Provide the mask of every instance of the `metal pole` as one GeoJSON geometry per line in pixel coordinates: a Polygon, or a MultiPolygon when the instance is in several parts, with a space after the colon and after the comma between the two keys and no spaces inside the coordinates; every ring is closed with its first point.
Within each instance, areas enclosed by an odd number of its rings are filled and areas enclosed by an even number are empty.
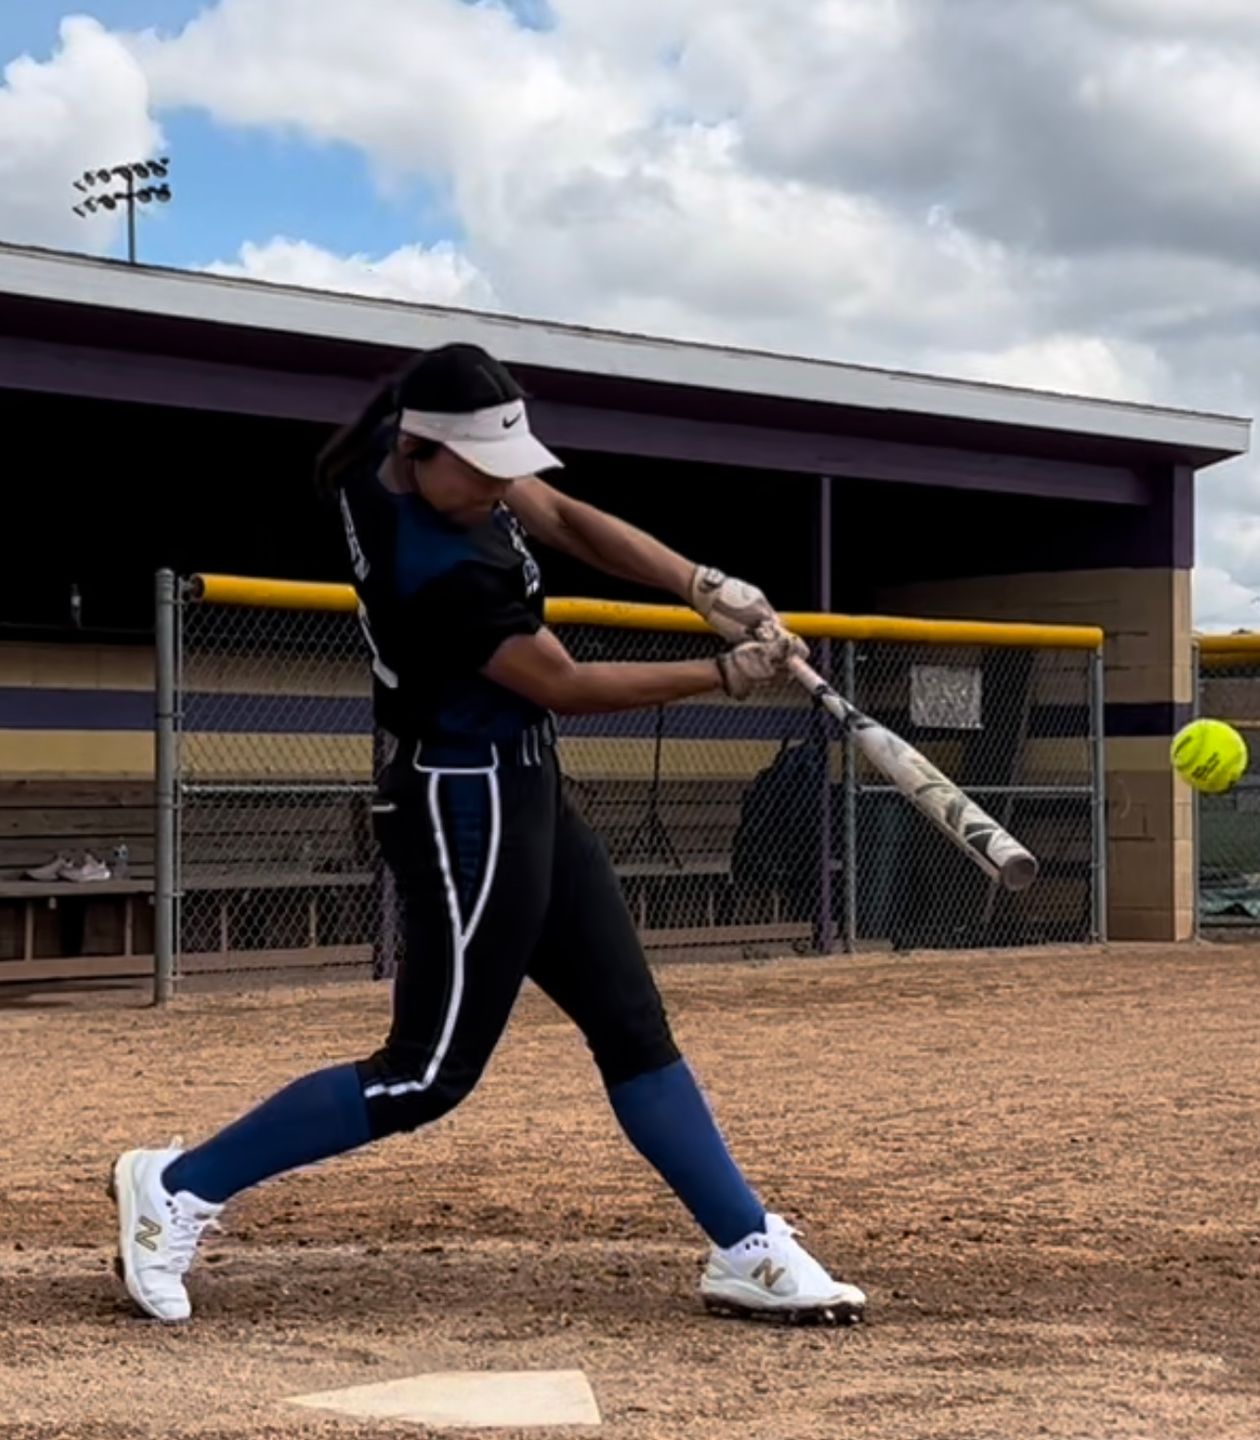
{"type": "Polygon", "coordinates": [[[129,169],[127,176],[127,189],[126,198],[128,217],[128,262],[133,266],[136,262],[136,251],[135,200],[134,179],[129,169]]]}
{"type": "Polygon", "coordinates": [[[1101,645],[1090,658],[1090,727],[1092,810],[1092,873],[1093,883],[1092,906],[1092,939],[1097,943],[1105,943],[1108,937],[1107,898],[1107,872],[1108,838],[1106,795],[1106,737],[1104,655],[1101,645]]]}
{"type": "MultiPolygon", "coordinates": [[[[826,955],[832,953],[834,945],[834,931],[831,834],[832,816],[830,761],[830,741],[825,727],[822,732],[822,763],[820,809],[820,892],[818,938],[819,953],[826,955]]],[[[830,476],[819,476],[819,526],[818,577],[819,608],[825,613],[830,612],[832,604],[832,497],[830,476]]],[[[820,646],[820,661],[823,676],[831,677],[831,641],[824,639],[820,646]]]]}
{"type": "MultiPolygon", "coordinates": [[[[1201,834],[1201,796],[1196,789],[1191,793],[1193,888],[1192,900],[1193,910],[1193,940],[1202,941],[1201,901],[1202,885],[1201,834]]],[[[1192,716],[1196,719],[1200,718],[1202,711],[1201,670],[1201,653],[1198,641],[1192,638],[1191,643],[1192,677],[1192,716]]]]}
{"type": "MultiPolygon", "coordinates": [[[[856,952],[858,935],[857,918],[857,757],[856,746],[851,733],[846,731],[844,742],[844,949],[851,954],[856,952]]],[[[856,666],[855,643],[849,639],[844,646],[843,674],[844,694],[856,703],[856,666]]]]}
{"type": "Polygon", "coordinates": [[[176,581],[173,572],[164,569],[157,574],[156,591],[155,854],[154,911],[154,1005],[162,1006],[171,998],[174,976],[176,866],[175,862],[176,832],[176,581]]]}

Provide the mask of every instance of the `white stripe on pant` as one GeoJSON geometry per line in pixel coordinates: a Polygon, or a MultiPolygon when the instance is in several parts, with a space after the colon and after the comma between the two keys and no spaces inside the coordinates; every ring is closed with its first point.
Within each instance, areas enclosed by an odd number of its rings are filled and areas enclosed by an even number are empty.
{"type": "Polygon", "coordinates": [[[482,884],[467,926],[463,925],[451,861],[441,816],[439,787],[444,771],[429,772],[428,805],[446,896],[451,928],[453,976],[450,999],[439,1039],[423,1078],[387,1085],[379,1083],[364,1090],[365,1099],[424,1092],[433,1084],[449,1049],[457,1021],[464,988],[464,963],[466,952],[477,930],[493,885],[498,862],[501,836],[501,812],[498,776],[493,770],[483,772],[489,789],[491,818],[489,843],[482,884]]]}

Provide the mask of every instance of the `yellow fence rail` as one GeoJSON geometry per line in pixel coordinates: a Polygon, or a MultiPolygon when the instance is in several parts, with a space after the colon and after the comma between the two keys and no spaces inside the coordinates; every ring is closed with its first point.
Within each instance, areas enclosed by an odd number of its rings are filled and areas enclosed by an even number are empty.
{"type": "Polygon", "coordinates": [[[1206,670],[1219,670],[1260,665],[1260,631],[1231,634],[1206,634],[1196,637],[1200,667],[1206,670]]]}
{"type": "MultiPolygon", "coordinates": [[[[1051,650],[1096,651],[1104,641],[1101,627],[1044,624],[915,619],[875,616],[850,616],[805,612],[787,612],[782,617],[787,627],[805,638],[1051,650]]],[[[189,583],[189,599],[216,605],[329,613],[354,613],[358,604],[355,591],[350,585],[258,579],[219,575],[198,575],[189,583]]],[[[559,597],[546,602],[546,618],[550,624],[694,634],[710,633],[704,620],[686,607],[559,597]]]]}

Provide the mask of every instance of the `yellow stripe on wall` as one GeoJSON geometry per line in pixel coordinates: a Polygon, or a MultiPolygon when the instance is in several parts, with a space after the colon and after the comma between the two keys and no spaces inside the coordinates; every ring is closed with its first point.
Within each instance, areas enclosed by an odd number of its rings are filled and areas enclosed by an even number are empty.
{"type": "Polygon", "coordinates": [[[154,685],[154,663],[152,650],[135,647],[118,647],[91,645],[0,644],[0,686],[57,689],[97,689],[153,693],[154,685]]]}
{"type": "MultiPolygon", "coordinates": [[[[185,776],[189,781],[366,782],[371,774],[372,744],[366,736],[234,734],[185,736],[185,776]]],[[[143,732],[0,730],[0,777],[53,779],[100,778],[150,780],[153,775],[153,739],[143,732]]],[[[668,778],[749,780],[772,761],[780,748],[777,740],[669,739],[661,751],[661,773],[668,778]]],[[[654,741],[650,738],[581,736],[561,739],[559,749],[564,770],[575,779],[650,779],[654,769],[654,741]]],[[[1024,751],[1022,780],[1027,784],[1052,783],[1066,775],[1083,784],[1088,764],[1088,743],[1080,739],[1031,740],[1024,751]]],[[[1128,771],[1168,769],[1167,743],[1160,739],[1119,739],[1107,742],[1108,768],[1128,771]]],[[[945,740],[924,747],[929,758],[949,775],[959,763],[958,747],[945,740]]],[[[838,781],[843,775],[843,746],[834,742],[829,747],[831,776],[838,781]]],[[[876,784],[875,777],[864,767],[863,777],[876,784]]]]}
{"type": "Polygon", "coordinates": [[[183,737],[182,756],[185,778],[191,781],[225,780],[284,781],[367,781],[372,774],[372,740],[369,736],[235,733],[189,733],[183,737]]]}
{"type": "Polygon", "coordinates": [[[154,772],[153,737],[143,732],[89,731],[0,730],[0,777],[27,779],[86,779],[151,780],[154,772]]]}
{"type": "Polygon", "coordinates": [[[1149,771],[1163,771],[1173,776],[1170,761],[1170,743],[1168,739],[1157,737],[1113,737],[1106,740],[1106,762],[1108,771],[1126,772],[1149,771]]]}

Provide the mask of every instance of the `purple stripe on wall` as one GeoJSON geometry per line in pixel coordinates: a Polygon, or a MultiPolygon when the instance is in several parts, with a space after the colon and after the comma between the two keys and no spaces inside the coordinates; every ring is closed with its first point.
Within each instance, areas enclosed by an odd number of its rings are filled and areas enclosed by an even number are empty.
{"type": "MultiPolygon", "coordinates": [[[[336,735],[368,735],[371,729],[371,705],[367,698],[221,694],[191,694],[184,706],[184,725],[189,732],[336,735]]],[[[68,689],[0,688],[0,729],[146,732],[153,728],[153,698],[145,692],[68,689]]],[[[812,712],[806,707],[742,705],[736,708],[681,704],[666,711],[664,731],[665,739],[742,739],[775,740],[808,734],[812,712]]],[[[1106,713],[1107,734],[1118,737],[1171,736],[1192,716],[1189,705],[1154,702],[1107,704],[1106,713]]],[[[650,739],[656,735],[657,712],[648,710],[611,715],[563,717],[558,725],[562,736],[650,739]]],[[[1087,716],[1083,706],[1033,706],[1029,716],[1029,733],[1033,738],[1085,734],[1087,716]]],[[[881,718],[911,733],[906,716],[885,711],[881,718]]]]}
{"type": "Polygon", "coordinates": [[[1146,480],[1130,469],[811,432],[783,431],[740,424],[634,414],[537,401],[532,408],[540,435],[558,448],[817,475],[1083,501],[1111,505],[1142,506],[1151,499],[1146,480]]]}
{"type": "Polygon", "coordinates": [[[351,418],[364,403],[374,386],[362,380],[259,369],[245,365],[86,347],[0,336],[0,388],[43,392],[124,403],[176,406],[185,409],[337,424],[351,418]]]}
{"type": "Polygon", "coordinates": [[[1171,536],[1171,567],[1181,569],[1192,569],[1195,562],[1195,523],[1194,470],[1186,464],[1172,467],[1172,479],[1168,501],[1171,536]]]}
{"type": "Polygon", "coordinates": [[[147,692],[117,691],[89,689],[56,689],[13,687],[0,687],[0,729],[136,731],[152,730],[154,726],[154,696],[147,692]]]}

